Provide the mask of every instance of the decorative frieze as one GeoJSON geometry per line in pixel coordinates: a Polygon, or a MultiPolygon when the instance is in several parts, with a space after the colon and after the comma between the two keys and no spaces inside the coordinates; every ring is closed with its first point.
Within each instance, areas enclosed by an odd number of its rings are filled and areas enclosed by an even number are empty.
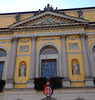
{"type": "Polygon", "coordinates": [[[10,41],[0,41],[0,43],[10,43],[10,41]]]}
{"type": "Polygon", "coordinates": [[[75,37],[71,36],[73,37],[68,37],[68,40],[78,40],[78,37],[75,37]]]}
{"type": "MultiPolygon", "coordinates": [[[[41,41],[47,41],[56,40],[56,38],[49,38],[45,39],[41,39],[41,41]]],[[[57,40],[60,40],[60,38],[57,38],[57,40]]],[[[40,41],[40,39],[36,39],[39,41],[40,41]]]]}
{"type": "Polygon", "coordinates": [[[88,39],[95,39],[95,38],[94,34],[93,36],[88,36],[88,39]]]}
{"type": "Polygon", "coordinates": [[[45,41],[56,40],[56,38],[50,38],[46,39],[42,39],[42,41],[45,41]]]}
{"type": "Polygon", "coordinates": [[[0,43],[7,43],[7,41],[0,41],[0,43]]]}
{"type": "Polygon", "coordinates": [[[20,46],[20,52],[29,52],[29,46],[20,46]]]}
{"type": "Polygon", "coordinates": [[[24,39],[19,41],[21,42],[19,43],[29,43],[31,41],[28,39],[24,39]]]}
{"type": "Polygon", "coordinates": [[[78,50],[79,49],[78,44],[79,43],[69,43],[69,50],[78,50]]]}

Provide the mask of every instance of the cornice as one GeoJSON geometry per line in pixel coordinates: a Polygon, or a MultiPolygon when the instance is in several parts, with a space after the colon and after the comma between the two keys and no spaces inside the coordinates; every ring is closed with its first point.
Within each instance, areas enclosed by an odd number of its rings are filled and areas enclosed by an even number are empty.
{"type": "Polygon", "coordinates": [[[12,36],[7,36],[9,37],[0,37],[0,40],[11,40],[12,38],[12,36]]]}
{"type": "Polygon", "coordinates": [[[58,32],[60,31],[56,32],[47,32],[41,33],[43,32],[39,33],[41,32],[33,34],[32,33],[20,34],[14,34],[13,37],[40,37],[44,36],[42,37],[51,36],[57,36],[70,35],[78,35],[84,33],[84,30],[78,30],[74,31],[64,31],[58,32]]]}
{"type": "MultiPolygon", "coordinates": [[[[58,30],[63,30],[64,32],[64,29],[73,29],[80,28],[84,28],[84,30],[95,29],[95,24],[93,23],[88,24],[86,23],[74,23],[72,24],[63,24],[49,25],[44,25],[34,26],[30,26],[24,27],[26,26],[22,27],[16,27],[8,29],[2,29],[4,28],[0,29],[0,35],[13,34],[15,33],[13,32],[26,32],[27,33],[29,31],[33,32],[34,34],[36,30],[37,33],[37,30],[39,34],[39,31],[50,31],[51,32],[53,30],[57,30],[55,32],[58,30]]],[[[90,34],[94,34],[95,36],[95,32],[94,31],[92,32],[85,32],[90,35],[90,34]]]]}
{"type": "Polygon", "coordinates": [[[73,23],[69,24],[62,24],[48,25],[43,25],[33,26],[29,26],[17,27],[13,27],[9,29],[15,32],[17,32],[21,31],[19,32],[24,31],[37,31],[41,30],[40,31],[46,30],[50,30],[54,29],[52,30],[63,29],[67,29],[72,28],[70,29],[75,28],[84,28],[89,24],[85,23],[73,23]]]}
{"type": "Polygon", "coordinates": [[[87,30],[91,29],[95,29],[95,22],[91,22],[84,28],[87,30]]]}
{"type": "Polygon", "coordinates": [[[91,32],[85,32],[87,36],[88,35],[95,35],[95,31],[91,32]]]}
{"type": "Polygon", "coordinates": [[[0,34],[13,34],[13,31],[9,29],[3,29],[3,27],[0,31],[0,34]]]}

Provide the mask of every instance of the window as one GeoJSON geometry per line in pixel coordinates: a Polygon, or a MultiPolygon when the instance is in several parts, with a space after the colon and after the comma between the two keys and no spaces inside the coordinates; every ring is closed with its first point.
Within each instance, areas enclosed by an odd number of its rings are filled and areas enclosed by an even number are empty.
{"type": "Polygon", "coordinates": [[[48,46],[43,46],[45,47],[41,48],[40,55],[40,75],[41,77],[45,77],[48,78],[49,77],[50,78],[57,77],[58,73],[57,74],[58,70],[57,72],[58,68],[58,60],[59,62],[58,57],[58,53],[57,48],[51,45],[46,45],[48,46]]]}
{"type": "Polygon", "coordinates": [[[56,77],[57,75],[57,70],[56,59],[49,59],[46,61],[47,60],[42,60],[42,77],[48,77],[46,76],[52,77],[56,77]]]}
{"type": "Polygon", "coordinates": [[[0,81],[2,78],[3,72],[4,62],[0,62],[0,81]]]}
{"type": "Polygon", "coordinates": [[[7,52],[3,49],[0,49],[0,57],[6,57],[7,56],[7,52]]]}

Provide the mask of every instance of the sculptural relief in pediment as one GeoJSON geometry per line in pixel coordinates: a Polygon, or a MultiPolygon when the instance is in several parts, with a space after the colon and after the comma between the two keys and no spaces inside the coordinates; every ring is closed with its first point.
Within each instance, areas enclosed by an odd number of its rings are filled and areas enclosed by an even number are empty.
{"type": "Polygon", "coordinates": [[[67,24],[72,23],[64,20],[56,19],[55,19],[48,17],[45,18],[38,21],[27,25],[27,26],[40,25],[46,25],[59,24],[67,24]]]}

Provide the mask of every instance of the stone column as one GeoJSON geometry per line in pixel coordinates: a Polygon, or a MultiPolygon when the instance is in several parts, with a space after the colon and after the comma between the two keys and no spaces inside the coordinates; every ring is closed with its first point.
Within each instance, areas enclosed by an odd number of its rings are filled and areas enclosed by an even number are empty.
{"type": "Polygon", "coordinates": [[[90,51],[88,47],[88,36],[86,34],[86,44],[87,52],[88,60],[90,71],[90,77],[93,77],[93,71],[91,63],[90,52],[88,51],[90,51]]]}
{"type": "Polygon", "coordinates": [[[40,56],[37,52],[36,57],[36,68],[35,77],[37,78],[41,77],[40,76],[39,72],[40,74],[40,68],[39,67],[40,63],[39,59],[40,61],[39,56],[40,56]]]}
{"type": "Polygon", "coordinates": [[[33,80],[35,75],[36,61],[36,37],[32,37],[31,40],[32,41],[31,44],[31,56],[30,69],[30,76],[28,84],[28,89],[30,87],[34,87],[33,82],[34,84],[33,80]]]}
{"type": "Polygon", "coordinates": [[[93,79],[91,77],[90,68],[89,64],[90,66],[89,61],[87,50],[87,48],[86,44],[87,46],[86,41],[86,35],[84,34],[82,34],[80,35],[81,41],[82,50],[83,60],[85,73],[85,85],[88,86],[93,86],[93,79]]]}
{"type": "Polygon", "coordinates": [[[14,76],[15,70],[15,66],[17,53],[17,48],[18,38],[14,37],[14,39],[13,37],[11,43],[12,41],[11,46],[11,48],[9,60],[8,70],[7,81],[8,84],[6,84],[6,88],[13,88],[14,76]]]}
{"type": "Polygon", "coordinates": [[[63,73],[62,70],[63,72],[62,65],[62,54],[60,52],[58,56],[59,66],[59,76],[62,77],[63,77],[63,73]]]}
{"type": "Polygon", "coordinates": [[[62,35],[61,37],[62,47],[62,60],[63,74],[64,79],[63,82],[63,87],[70,87],[70,81],[68,77],[68,68],[67,61],[67,57],[66,44],[66,35],[62,35]]]}

